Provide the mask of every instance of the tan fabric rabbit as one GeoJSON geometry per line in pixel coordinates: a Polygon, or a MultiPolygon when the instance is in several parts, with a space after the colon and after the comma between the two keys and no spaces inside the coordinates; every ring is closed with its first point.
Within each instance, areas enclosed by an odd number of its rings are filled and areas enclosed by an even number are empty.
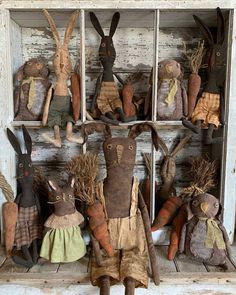
{"type": "Polygon", "coordinates": [[[81,143],[81,139],[75,137],[72,132],[74,120],[72,116],[72,108],[71,99],[67,83],[71,75],[72,71],[72,66],[70,56],[69,57],[68,45],[76,20],[78,16],[78,11],[75,11],[71,16],[66,29],[63,43],[62,44],[54,21],[48,11],[44,8],[43,12],[48,22],[52,32],[54,39],[56,43],[56,51],[54,56],[53,65],[56,77],[56,83],[54,87],[53,96],[52,95],[52,86],[48,93],[47,100],[45,106],[43,118],[43,123],[44,127],[48,122],[48,126],[54,128],[54,138],[49,137],[46,133],[43,134],[44,139],[53,144],[57,147],[61,147],[60,127],[62,128],[66,128],[66,137],[68,141],[74,142],[81,143]]]}

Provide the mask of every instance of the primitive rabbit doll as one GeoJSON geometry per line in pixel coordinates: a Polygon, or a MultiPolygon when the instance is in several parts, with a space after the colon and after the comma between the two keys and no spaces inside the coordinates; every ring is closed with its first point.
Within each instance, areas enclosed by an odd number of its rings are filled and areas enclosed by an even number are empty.
{"type": "Polygon", "coordinates": [[[14,254],[12,258],[15,263],[21,265],[28,267],[32,267],[37,262],[38,256],[38,240],[40,240],[42,236],[42,224],[40,216],[40,212],[41,212],[39,200],[37,196],[33,191],[34,171],[32,164],[31,156],[32,148],[32,143],[31,138],[27,130],[23,125],[22,127],[25,144],[27,152],[26,155],[22,153],[20,145],[15,135],[7,128],[7,135],[10,142],[12,146],[18,155],[17,176],[18,181],[21,187],[22,192],[16,196],[15,202],[18,206],[18,215],[15,230],[15,239],[16,249],[21,251],[23,255],[23,258],[14,254]],[[32,246],[32,256],[29,247],[32,246]]]}
{"type": "Polygon", "coordinates": [[[72,178],[66,186],[62,188],[59,187],[55,181],[49,180],[48,183],[50,189],[49,204],[53,204],[54,208],[54,213],[51,214],[44,224],[46,233],[43,238],[40,254],[41,257],[54,263],[65,262],[70,262],[78,260],[86,254],[86,247],[83,239],[81,236],[81,231],[79,226],[84,220],[83,216],[75,209],[74,184],[74,178],[72,178]]]}
{"type": "Polygon", "coordinates": [[[181,72],[181,68],[179,63],[174,60],[164,60],[158,63],[158,82],[157,105],[157,119],[162,120],[179,120],[186,116],[187,116],[188,109],[187,96],[186,91],[180,80],[181,72]]]}
{"type": "MultiPolygon", "coordinates": [[[[124,113],[121,99],[116,85],[114,81],[114,74],[112,69],[116,57],[116,53],[113,42],[112,38],[115,32],[119,22],[120,16],[119,12],[114,13],[111,24],[109,35],[105,36],[102,28],[95,14],[90,11],[90,19],[94,27],[98,33],[101,37],[101,43],[99,49],[99,59],[104,69],[103,73],[99,76],[97,81],[94,95],[91,108],[91,112],[93,112],[96,104],[97,103],[98,108],[101,113],[100,119],[105,122],[113,124],[117,126],[119,122],[116,118],[115,114],[118,114],[121,121],[123,122],[127,122],[135,120],[136,116],[134,116],[127,118],[124,113]]],[[[116,75],[119,81],[121,79],[116,75]]]]}
{"type": "Polygon", "coordinates": [[[44,112],[43,121],[43,125],[46,125],[47,121],[49,127],[53,127],[54,131],[54,138],[49,137],[48,135],[44,133],[43,136],[46,140],[53,144],[57,147],[61,147],[60,128],[66,128],[66,137],[68,141],[74,142],[81,143],[79,139],[74,136],[72,132],[75,121],[72,116],[72,108],[71,99],[67,83],[71,75],[72,67],[68,49],[68,44],[76,22],[78,15],[78,11],[75,11],[71,16],[66,29],[63,44],[62,44],[55,24],[51,16],[46,9],[43,12],[47,19],[56,43],[56,51],[53,62],[54,69],[56,77],[56,82],[52,97],[52,88],[49,90],[45,107],[44,112]]]}
{"type": "Polygon", "coordinates": [[[137,124],[132,127],[127,138],[112,138],[109,126],[101,123],[91,123],[84,126],[82,130],[85,140],[87,139],[88,135],[96,131],[104,132],[105,138],[103,145],[107,171],[107,176],[103,183],[103,189],[99,190],[101,195],[99,199],[104,200],[104,209],[108,219],[108,229],[114,253],[110,258],[105,252],[102,252],[102,265],[98,265],[98,260],[92,259],[91,280],[92,284],[100,287],[100,294],[105,295],[110,294],[110,285],[120,281],[124,283],[126,291],[126,295],[134,294],[134,287],[147,287],[148,281],[147,269],[148,265],[148,249],[152,267],[154,282],[159,285],[158,268],[153,243],[150,233],[150,223],[147,211],[144,219],[144,207],[146,208],[143,200],[138,192],[138,179],[132,176],[135,163],[136,149],[136,143],[135,138],[144,131],[152,131],[152,138],[156,148],[158,140],[157,134],[152,125],[146,124],[137,124]]]}
{"type": "Polygon", "coordinates": [[[43,111],[46,99],[47,92],[50,86],[50,83],[48,78],[49,74],[49,70],[45,62],[40,58],[32,58],[26,62],[20,68],[16,74],[15,78],[18,85],[17,89],[15,90],[14,101],[15,120],[21,121],[25,120],[30,121],[38,120],[42,120],[43,115],[43,111]]]}
{"type": "Polygon", "coordinates": [[[200,133],[202,125],[208,127],[206,139],[206,144],[211,144],[213,141],[212,137],[214,129],[218,128],[221,120],[223,123],[224,103],[224,92],[225,76],[226,64],[227,40],[225,30],[225,20],[220,8],[217,8],[217,36],[215,41],[209,28],[205,25],[201,19],[194,15],[194,20],[199,27],[202,33],[207,40],[210,47],[208,53],[209,56],[208,61],[208,74],[207,83],[200,98],[199,99],[193,112],[190,121],[183,119],[183,125],[196,133],[200,133]]]}
{"type": "Polygon", "coordinates": [[[234,265],[232,257],[228,236],[226,231],[222,223],[217,218],[220,206],[219,201],[212,194],[204,193],[206,194],[201,194],[193,198],[190,203],[190,213],[193,217],[183,225],[179,248],[180,253],[184,253],[188,256],[199,261],[212,265],[218,265],[227,269],[226,258],[227,256],[234,265]]]}

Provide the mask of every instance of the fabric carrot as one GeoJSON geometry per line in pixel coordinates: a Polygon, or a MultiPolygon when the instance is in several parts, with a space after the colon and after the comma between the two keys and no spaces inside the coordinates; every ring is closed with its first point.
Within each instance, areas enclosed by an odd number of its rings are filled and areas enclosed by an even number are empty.
{"type": "Polygon", "coordinates": [[[122,91],[123,105],[123,109],[126,116],[129,117],[136,115],[136,112],[135,107],[132,101],[133,99],[134,91],[133,86],[129,83],[124,85],[122,91]]]}
{"type": "Polygon", "coordinates": [[[187,219],[187,204],[183,204],[185,205],[182,205],[177,215],[174,219],[172,223],[172,230],[170,238],[170,244],[168,248],[168,252],[167,256],[168,260],[173,260],[175,257],[176,253],[178,249],[182,228],[187,219]]]}
{"type": "Polygon", "coordinates": [[[77,74],[73,74],[71,77],[71,84],[72,100],[73,112],[73,116],[76,121],[79,119],[80,115],[81,100],[80,85],[80,76],[77,74]]]}
{"type": "Polygon", "coordinates": [[[201,77],[196,73],[192,73],[189,75],[188,82],[188,117],[191,118],[191,116],[195,107],[198,93],[199,93],[200,88],[201,84],[201,77]]]}
{"type": "Polygon", "coordinates": [[[113,256],[113,248],[110,242],[109,237],[108,229],[105,215],[103,206],[99,201],[95,201],[92,205],[89,205],[87,209],[87,213],[90,218],[89,219],[89,225],[93,235],[100,244],[103,249],[104,247],[104,249],[110,257],[113,256]]]}
{"type": "Polygon", "coordinates": [[[182,204],[182,202],[181,198],[177,196],[172,196],[174,197],[170,197],[163,205],[163,206],[159,212],[158,215],[154,221],[151,228],[152,231],[155,231],[159,229],[165,225],[171,222],[175,215],[176,215],[177,211],[182,204]]]}

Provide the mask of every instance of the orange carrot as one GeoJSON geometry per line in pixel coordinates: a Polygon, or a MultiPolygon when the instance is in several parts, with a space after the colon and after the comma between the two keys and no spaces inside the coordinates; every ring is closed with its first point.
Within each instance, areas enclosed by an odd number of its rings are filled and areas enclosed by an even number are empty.
{"type": "Polygon", "coordinates": [[[170,244],[168,248],[168,254],[167,256],[168,260],[173,260],[175,257],[176,253],[178,249],[182,228],[187,219],[187,204],[183,204],[185,205],[182,205],[177,215],[174,219],[172,223],[172,230],[170,238],[170,244]]]}
{"type": "Polygon", "coordinates": [[[89,225],[93,235],[100,244],[102,248],[104,248],[107,253],[110,257],[113,256],[113,248],[110,242],[109,237],[108,229],[104,211],[103,206],[100,202],[97,201],[93,204],[88,206],[87,211],[88,216],[90,217],[89,220],[89,225]]]}
{"type": "Polygon", "coordinates": [[[80,116],[80,108],[81,102],[80,85],[80,78],[78,74],[73,74],[71,77],[71,86],[72,98],[73,114],[74,120],[78,120],[80,116]]]}
{"type": "Polygon", "coordinates": [[[176,215],[177,211],[182,204],[182,202],[181,198],[177,196],[173,196],[168,199],[167,200],[163,205],[163,206],[159,212],[158,215],[154,221],[151,228],[152,231],[155,231],[159,229],[165,225],[171,222],[175,215],[176,215]]]}
{"type": "Polygon", "coordinates": [[[123,103],[123,109],[126,116],[126,117],[130,117],[136,115],[136,112],[135,107],[132,101],[134,93],[134,90],[132,85],[130,84],[125,84],[123,87],[122,93],[123,103]]]}
{"type": "Polygon", "coordinates": [[[188,84],[188,118],[191,118],[191,116],[195,107],[198,93],[199,93],[200,88],[201,84],[201,78],[198,74],[194,73],[192,73],[189,75],[188,84]]]}
{"type": "Polygon", "coordinates": [[[6,255],[10,257],[11,253],[13,247],[15,234],[15,230],[18,214],[18,207],[16,203],[12,202],[7,202],[3,204],[3,216],[5,228],[5,239],[6,255]]]}

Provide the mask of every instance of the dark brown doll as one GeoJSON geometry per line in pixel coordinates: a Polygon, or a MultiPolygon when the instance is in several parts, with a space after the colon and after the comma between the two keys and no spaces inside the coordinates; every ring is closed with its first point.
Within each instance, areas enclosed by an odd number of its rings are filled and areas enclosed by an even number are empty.
{"type": "Polygon", "coordinates": [[[44,106],[46,99],[47,92],[50,86],[50,83],[48,78],[49,74],[49,70],[46,64],[42,59],[38,58],[32,58],[26,62],[20,68],[16,74],[15,80],[19,85],[15,91],[14,102],[15,120],[21,121],[25,120],[29,121],[36,120],[42,120],[44,106]]]}
{"type": "Polygon", "coordinates": [[[86,247],[83,239],[81,236],[81,231],[79,226],[84,220],[83,216],[76,210],[74,192],[74,178],[72,178],[67,185],[62,188],[58,186],[56,182],[52,180],[48,181],[50,192],[48,203],[54,205],[54,213],[51,214],[44,224],[45,228],[45,235],[44,235],[40,252],[40,256],[53,263],[70,262],[78,260],[86,254],[86,247]]]}
{"type": "Polygon", "coordinates": [[[180,120],[183,116],[187,116],[188,111],[188,107],[187,96],[186,91],[179,79],[181,75],[181,68],[179,63],[174,60],[164,60],[158,63],[158,82],[157,105],[157,119],[162,120],[180,120]]]}
{"type": "Polygon", "coordinates": [[[209,46],[208,57],[208,74],[207,83],[202,94],[197,103],[191,117],[191,121],[183,120],[183,125],[196,133],[200,133],[202,125],[208,127],[206,140],[206,144],[211,144],[213,141],[212,137],[214,129],[218,128],[220,121],[223,123],[224,104],[224,91],[225,77],[226,63],[227,41],[225,30],[225,20],[220,8],[217,8],[217,35],[215,41],[209,28],[205,25],[201,19],[194,15],[194,20],[199,27],[202,33],[207,40],[209,46]]]}
{"type": "Polygon", "coordinates": [[[192,217],[190,220],[185,223],[182,229],[181,238],[179,248],[180,253],[184,253],[190,257],[210,265],[218,265],[227,268],[226,257],[234,264],[231,254],[231,250],[227,233],[222,223],[217,218],[220,206],[219,200],[212,195],[206,193],[197,196],[192,199],[189,206],[192,217]]]}
{"type": "Polygon", "coordinates": [[[148,249],[153,273],[154,283],[159,284],[158,270],[155,250],[153,244],[150,233],[150,223],[147,211],[141,195],[138,196],[138,180],[133,175],[133,171],[135,163],[136,149],[136,143],[135,138],[145,131],[151,131],[154,144],[157,149],[158,145],[158,136],[156,131],[151,124],[137,124],[131,127],[129,134],[127,138],[113,138],[109,126],[104,124],[93,123],[84,125],[82,132],[86,141],[88,135],[96,131],[104,132],[105,140],[103,143],[103,148],[106,164],[107,172],[107,176],[103,183],[103,189],[99,192],[103,195],[98,199],[104,199],[105,209],[108,220],[108,228],[110,236],[110,241],[114,250],[114,255],[111,257],[104,253],[102,255],[103,264],[99,266],[95,259],[92,263],[91,278],[92,284],[100,286],[100,294],[105,295],[110,294],[110,284],[122,281],[126,288],[126,295],[134,294],[134,288],[141,286],[147,287],[148,279],[147,273],[148,259],[148,249]]]}
{"type": "MultiPolygon", "coordinates": [[[[136,116],[134,116],[127,118],[123,110],[122,104],[117,87],[114,81],[113,65],[116,57],[116,53],[113,42],[112,38],[115,32],[119,22],[120,16],[119,12],[114,13],[111,24],[110,29],[109,35],[105,36],[102,28],[95,14],[90,11],[90,19],[94,27],[98,33],[101,37],[101,43],[99,49],[99,59],[104,69],[103,73],[99,76],[96,85],[95,93],[93,99],[91,108],[91,112],[93,112],[96,105],[97,104],[99,111],[100,109],[101,114],[100,118],[105,122],[113,124],[117,126],[119,122],[116,118],[114,113],[118,114],[122,122],[128,122],[136,119],[136,116]]],[[[121,79],[116,75],[119,81],[121,79]]]]}
{"type": "Polygon", "coordinates": [[[12,146],[16,152],[18,156],[17,174],[17,178],[21,188],[22,192],[16,196],[15,202],[18,206],[18,214],[16,226],[15,231],[15,239],[16,249],[21,251],[23,255],[23,258],[14,254],[12,258],[15,263],[23,266],[30,267],[37,263],[38,255],[38,241],[42,236],[42,226],[40,216],[40,204],[37,195],[33,192],[34,169],[32,165],[31,155],[32,149],[32,143],[31,138],[27,130],[24,125],[22,127],[25,144],[27,152],[26,155],[22,153],[20,145],[15,135],[11,131],[10,129],[7,129],[7,135],[10,142],[12,146]],[[32,245],[32,255],[29,249],[32,245]]]}

